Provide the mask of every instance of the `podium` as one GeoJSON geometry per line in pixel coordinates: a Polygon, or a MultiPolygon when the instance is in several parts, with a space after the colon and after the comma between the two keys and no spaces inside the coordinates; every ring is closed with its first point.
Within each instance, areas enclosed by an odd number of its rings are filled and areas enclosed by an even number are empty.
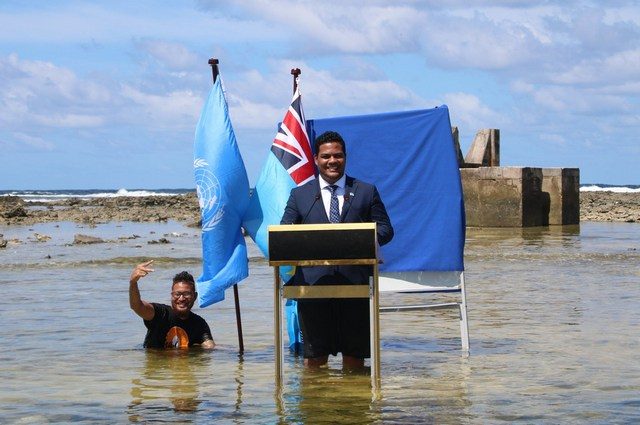
{"type": "Polygon", "coordinates": [[[371,370],[371,382],[374,390],[380,389],[380,354],[378,263],[378,247],[375,223],[332,223],[325,224],[272,225],[268,227],[269,265],[274,267],[274,330],[275,352],[275,377],[278,388],[282,385],[284,376],[283,356],[282,315],[283,298],[301,299],[306,298],[369,298],[370,318],[371,370]],[[280,275],[280,266],[335,266],[338,265],[372,265],[373,273],[368,282],[344,285],[304,285],[296,286],[284,285],[280,275]]]}

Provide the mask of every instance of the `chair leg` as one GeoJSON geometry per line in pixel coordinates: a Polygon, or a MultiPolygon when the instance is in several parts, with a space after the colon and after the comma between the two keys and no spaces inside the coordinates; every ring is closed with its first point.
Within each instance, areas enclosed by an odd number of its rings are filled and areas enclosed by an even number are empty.
{"type": "Polygon", "coordinates": [[[460,285],[461,289],[461,303],[459,304],[460,314],[460,322],[461,338],[462,350],[468,352],[470,351],[469,333],[468,324],[467,312],[466,299],[466,294],[464,282],[464,273],[462,273],[460,285]]]}

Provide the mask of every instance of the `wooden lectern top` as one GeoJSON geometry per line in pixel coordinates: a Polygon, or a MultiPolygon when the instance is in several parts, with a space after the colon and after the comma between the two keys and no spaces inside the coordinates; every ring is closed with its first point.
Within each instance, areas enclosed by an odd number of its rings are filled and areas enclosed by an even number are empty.
{"type": "Polygon", "coordinates": [[[269,237],[269,262],[270,266],[285,265],[313,266],[311,265],[372,264],[377,263],[377,239],[375,223],[333,223],[329,224],[312,224],[272,225],[268,227],[269,237]]]}

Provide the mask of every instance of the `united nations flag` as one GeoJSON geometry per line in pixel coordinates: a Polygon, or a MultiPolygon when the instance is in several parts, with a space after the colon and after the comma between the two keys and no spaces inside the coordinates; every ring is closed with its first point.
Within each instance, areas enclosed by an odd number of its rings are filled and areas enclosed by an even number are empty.
{"type": "Polygon", "coordinates": [[[238,148],[222,86],[222,78],[218,76],[204,105],[200,119],[196,127],[194,149],[194,172],[202,219],[202,238],[203,272],[196,282],[199,298],[199,307],[205,307],[224,299],[224,291],[248,276],[247,248],[241,230],[241,223],[249,202],[249,185],[245,167],[238,148]]]}

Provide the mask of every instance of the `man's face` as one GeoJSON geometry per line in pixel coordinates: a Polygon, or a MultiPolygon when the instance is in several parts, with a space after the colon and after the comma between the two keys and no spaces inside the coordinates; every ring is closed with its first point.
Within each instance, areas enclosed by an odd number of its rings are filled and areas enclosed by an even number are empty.
{"type": "Polygon", "coordinates": [[[324,180],[331,184],[333,184],[343,176],[346,163],[346,156],[340,143],[336,142],[322,143],[318,148],[318,151],[314,157],[316,165],[320,173],[324,180]]]}
{"type": "Polygon", "coordinates": [[[172,308],[177,315],[183,318],[188,315],[196,300],[196,294],[193,289],[193,285],[183,282],[177,282],[172,286],[171,299],[171,304],[172,308]]]}

